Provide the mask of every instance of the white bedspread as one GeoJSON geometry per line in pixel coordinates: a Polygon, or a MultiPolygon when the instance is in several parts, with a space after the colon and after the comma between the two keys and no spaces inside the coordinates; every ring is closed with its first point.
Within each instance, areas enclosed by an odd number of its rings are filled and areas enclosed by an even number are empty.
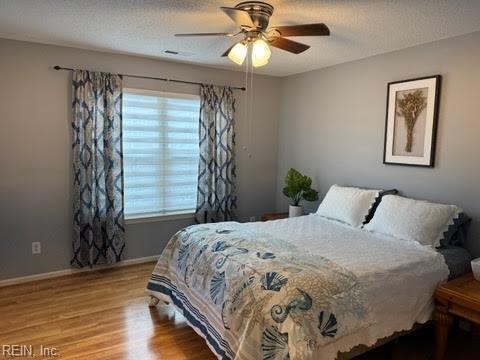
{"type": "Polygon", "coordinates": [[[338,351],[348,351],[355,346],[361,344],[369,346],[374,345],[377,340],[391,335],[397,331],[410,329],[414,324],[428,321],[433,310],[433,293],[439,282],[447,279],[449,271],[443,257],[430,246],[425,246],[413,241],[400,240],[357,229],[313,214],[301,217],[265,222],[257,222],[249,224],[253,229],[268,233],[292,243],[314,254],[318,254],[333,261],[354,273],[365,290],[372,324],[325,346],[317,359],[334,359],[338,351]]]}

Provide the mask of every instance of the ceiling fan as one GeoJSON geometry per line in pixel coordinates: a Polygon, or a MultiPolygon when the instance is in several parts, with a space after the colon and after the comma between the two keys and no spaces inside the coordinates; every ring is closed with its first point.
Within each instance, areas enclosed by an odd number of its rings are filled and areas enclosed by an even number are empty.
{"type": "Polygon", "coordinates": [[[236,23],[240,28],[239,32],[235,33],[227,33],[223,32],[215,33],[199,33],[177,34],[174,35],[179,37],[200,36],[220,36],[235,37],[240,35],[244,38],[237,43],[233,45],[224,52],[222,56],[228,56],[231,60],[240,65],[244,62],[251,44],[251,49],[252,66],[257,67],[262,66],[267,64],[271,54],[269,45],[298,55],[311,47],[309,46],[286,38],[288,37],[303,36],[330,36],[330,30],[325,24],[321,23],[285,26],[268,27],[270,18],[272,16],[274,8],[268,3],[257,1],[246,1],[238,4],[234,7],[221,7],[220,9],[236,23]]]}

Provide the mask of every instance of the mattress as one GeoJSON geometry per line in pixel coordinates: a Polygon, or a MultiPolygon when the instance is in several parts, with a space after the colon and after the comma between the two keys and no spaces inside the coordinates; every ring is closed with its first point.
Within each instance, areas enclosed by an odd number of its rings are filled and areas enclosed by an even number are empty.
{"type": "Polygon", "coordinates": [[[432,295],[438,283],[448,278],[450,272],[444,256],[430,247],[416,243],[374,234],[314,215],[295,218],[245,224],[223,223],[193,226],[180,232],[170,241],[155,268],[147,287],[148,293],[173,304],[182,312],[193,329],[204,338],[219,358],[249,359],[253,358],[274,359],[334,359],[339,352],[346,352],[358,345],[372,346],[379,340],[400,331],[411,329],[415,323],[423,323],[430,319],[433,308],[432,295]]]}

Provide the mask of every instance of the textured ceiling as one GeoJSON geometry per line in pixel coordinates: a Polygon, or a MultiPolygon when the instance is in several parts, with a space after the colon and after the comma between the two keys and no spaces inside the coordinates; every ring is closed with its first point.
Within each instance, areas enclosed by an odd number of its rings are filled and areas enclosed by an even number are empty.
{"type": "MultiPolygon", "coordinates": [[[[115,52],[134,54],[240,70],[238,66],[219,56],[234,42],[228,38],[176,38],[172,35],[177,32],[203,32],[236,31],[236,26],[218,8],[222,6],[234,6],[237,1],[221,0],[201,0],[195,1],[175,0],[0,0],[0,37],[115,52]],[[165,49],[186,52],[188,56],[176,56],[164,54],[165,49]]],[[[311,45],[311,49],[300,55],[295,55],[274,49],[270,63],[257,71],[261,73],[278,76],[290,75],[437,40],[480,30],[480,0],[328,0],[322,1],[304,0],[300,1],[270,0],[275,9],[270,25],[289,25],[307,23],[324,22],[331,28],[332,36],[325,38],[299,37],[294,39],[311,45]]]]}

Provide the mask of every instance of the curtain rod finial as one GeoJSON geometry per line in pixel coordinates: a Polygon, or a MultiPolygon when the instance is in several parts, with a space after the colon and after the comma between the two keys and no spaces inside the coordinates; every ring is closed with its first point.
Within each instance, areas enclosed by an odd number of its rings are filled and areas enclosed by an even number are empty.
{"type": "Polygon", "coordinates": [[[56,70],[61,70],[61,67],[57,65],[56,65],[52,68],[56,70]]]}

